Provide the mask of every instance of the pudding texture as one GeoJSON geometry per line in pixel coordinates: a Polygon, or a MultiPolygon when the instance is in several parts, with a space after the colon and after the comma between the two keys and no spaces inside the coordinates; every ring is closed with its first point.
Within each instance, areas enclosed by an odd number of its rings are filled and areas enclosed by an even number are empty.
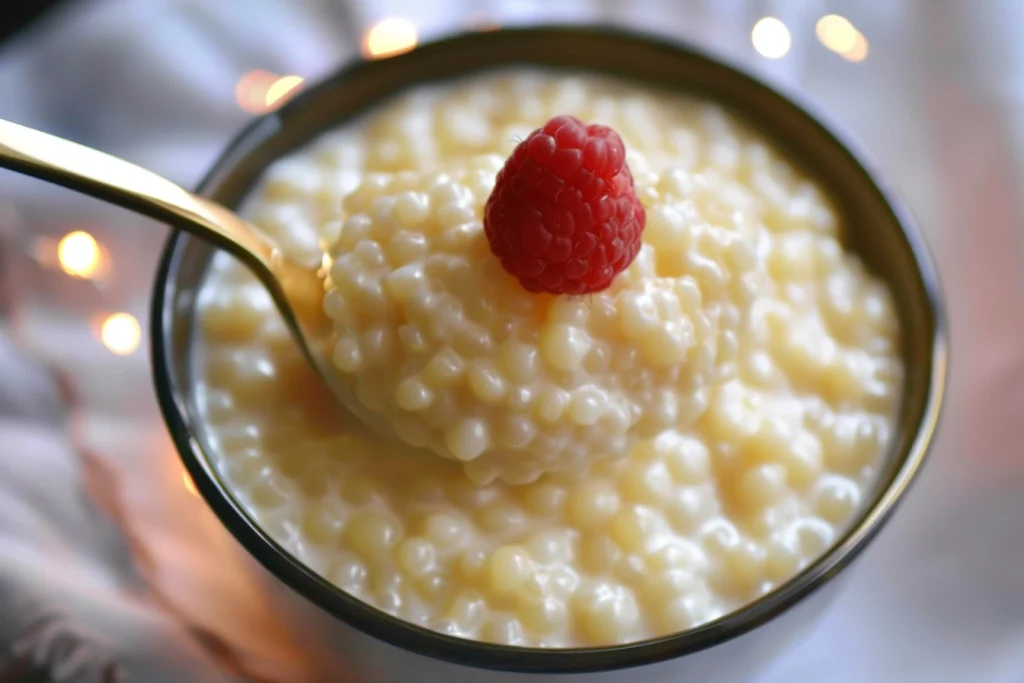
{"type": "Polygon", "coordinates": [[[516,70],[412,89],[271,165],[251,194],[243,212],[291,258],[328,273],[323,304],[335,334],[331,360],[360,417],[346,412],[306,365],[266,292],[242,266],[223,253],[215,257],[197,299],[195,393],[216,471],[250,515],[277,543],[344,591],[400,619],[460,637],[517,646],[588,647],[632,642],[679,632],[718,618],[773,590],[821,555],[861,512],[884,465],[902,388],[898,319],[888,289],[842,244],[843,220],[823,190],[755,128],[715,103],[592,75],[516,70]],[[483,210],[504,160],[528,133],[561,113],[613,127],[621,136],[647,222],[638,258],[606,290],[581,296],[528,293],[491,253],[482,227],[483,210]]]}

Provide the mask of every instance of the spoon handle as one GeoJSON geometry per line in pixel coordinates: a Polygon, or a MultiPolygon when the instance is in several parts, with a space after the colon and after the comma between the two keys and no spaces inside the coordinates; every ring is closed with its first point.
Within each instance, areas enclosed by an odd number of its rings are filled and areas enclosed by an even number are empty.
{"type": "Polygon", "coordinates": [[[217,203],[189,192],[159,175],[107,154],[49,134],[0,119],[0,168],[5,168],[44,180],[125,208],[181,229],[231,252],[256,271],[258,276],[271,275],[273,249],[243,220],[217,203]]]}

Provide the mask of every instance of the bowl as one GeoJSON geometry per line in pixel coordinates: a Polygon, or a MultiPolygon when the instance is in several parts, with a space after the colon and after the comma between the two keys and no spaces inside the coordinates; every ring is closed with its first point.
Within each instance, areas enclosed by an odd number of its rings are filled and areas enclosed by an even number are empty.
{"type": "Polygon", "coordinates": [[[209,506],[259,565],[283,616],[308,633],[302,641],[334,661],[324,666],[367,672],[372,681],[530,680],[554,674],[590,673],[594,680],[742,680],[810,624],[835,593],[841,577],[893,514],[924,460],[939,417],[946,374],[945,316],[935,267],[914,221],[855,143],[810,106],[751,75],[697,49],[638,34],[608,28],[535,27],[455,35],[389,59],[352,64],[291,100],[281,110],[255,120],[230,144],[198,189],[200,193],[236,208],[267,165],[383,99],[413,85],[448,79],[487,68],[523,65],[592,71],[704,95],[733,108],[779,144],[830,192],[849,227],[848,244],[892,288],[903,333],[901,354],[907,370],[897,429],[885,467],[861,514],[842,537],[811,566],[771,593],[726,616],[683,633],[626,645],[583,649],[520,648],[470,641],[424,629],[382,612],[341,591],[295,559],[256,525],[218,476],[204,448],[200,418],[191,393],[191,360],[195,296],[214,249],[178,231],[170,236],[159,267],[152,306],[152,357],[156,392],[169,429],[184,464],[209,506]]]}

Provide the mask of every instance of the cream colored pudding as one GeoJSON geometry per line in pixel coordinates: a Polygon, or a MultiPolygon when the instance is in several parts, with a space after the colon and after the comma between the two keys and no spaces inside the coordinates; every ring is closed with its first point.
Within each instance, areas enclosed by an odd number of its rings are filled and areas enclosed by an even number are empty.
{"type": "Polygon", "coordinates": [[[256,521],[299,559],[358,598],[410,622],[462,637],[514,645],[577,647],[629,642],[687,629],[728,613],[787,580],[826,549],[860,510],[884,461],[902,384],[897,321],[888,291],[841,244],[841,220],[822,191],[755,131],[716,105],[590,76],[517,73],[483,75],[461,83],[414,90],[271,166],[247,205],[246,213],[293,257],[315,266],[327,249],[331,274],[324,305],[338,335],[332,359],[364,410],[388,428],[373,431],[343,413],[306,365],[265,293],[239,264],[219,255],[199,296],[197,392],[219,473],[256,521]],[[619,131],[648,218],[641,255],[603,292],[577,297],[530,294],[502,270],[483,237],[482,210],[501,164],[520,139],[558,113],[609,125],[619,131]]]}

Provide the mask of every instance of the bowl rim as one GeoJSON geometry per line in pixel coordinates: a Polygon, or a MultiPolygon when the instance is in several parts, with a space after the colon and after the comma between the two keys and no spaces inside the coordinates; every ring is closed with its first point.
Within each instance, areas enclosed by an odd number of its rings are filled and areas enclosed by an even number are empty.
{"type": "Polygon", "coordinates": [[[769,593],[724,616],[690,630],[645,641],[607,647],[554,649],[514,647],[458,638],[417,626],[376,609],[336,587],[292,556],[256,524],[220,481],[189,424],[188,411],[171,372],[171,325],[184,233],[173,229],[161,255],[151,302],[150,339],[153,380],[160,408],[177,451],[197,489],[224,526],[261,565],[285,585],[342,622],[391,645],[432,658],[477,668],[548,674],[596,672],[650,664],[694,653],[739,637],[776,618],[831,581],[859,555],[889,519],[923,465],[941,416],[948,367],[947,317],[936,267],[927,245],[914,219],[860,143],[830,116],[800,94],[713,51],[675,39],[617,26],[549,24],[501,28],[487,33],[457,32],[417,46],[415,50],[382,60],[354,59],[291,99],[283,108],[252,120],[233,139],[198,186],[200,195],[211,192],[248,149],[269,139],[280,127],[282,118],[355,73],[414,58],[428,50],[497,33],[549,39],[583,35],[615,41],[637,42],[707,62],[733,73],[751,87],[768,90],[818,128],[861,169],[898,224],[917,265],[915,278],[931,308],[932,331],[929,384],[921,417],[892,478],[871,508],[863,511],[840,539],[811,565],[769,593]]]}

